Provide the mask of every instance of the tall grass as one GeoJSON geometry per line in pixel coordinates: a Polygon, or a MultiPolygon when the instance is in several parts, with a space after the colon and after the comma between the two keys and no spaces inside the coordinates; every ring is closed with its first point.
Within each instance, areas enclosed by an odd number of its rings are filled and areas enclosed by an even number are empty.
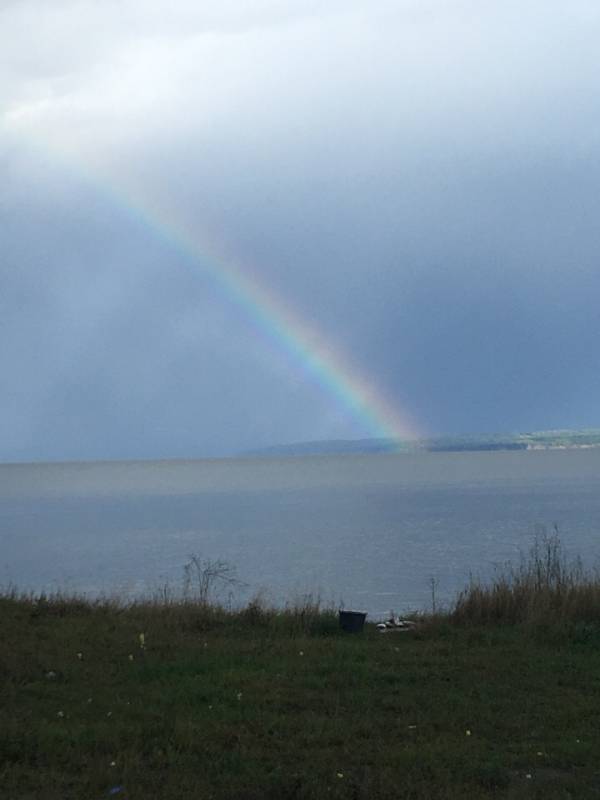
{"type": "Polygon", "coordinates": [[[124,624],[134,623],[143,631],[154,629],[177,631],[184,635],[214,631],[227,635],[252,637],[256,633],[268,636],[340,635],[337,612],[333,607],[322,604],[320,597],[309,594],[282,608],[269,605],[259,593],[244,606],[236,608],[227,607],[218,602],[192,596],[184,596],[161,592],[150,598],[132,599],[115,596],[90,598],[85,596],[58,592],[37,594],[19,591],[14,587],[0,589],[0,613],[11,613],[17,606],[25,612],[29,620],[34,621],[49,617],[68,618],[75,620],[85,618],[115,622],[120,619],[124,624]]]}
{"type": "Polygon", "coordinates": [[[521,556],[519,565],[507,564],[497,569],[491,580],[484,582],[478,579],[472,579],[467,587],[460,592],[450,615],[453,622],[460,624],[520,623],[549,626],[583,622],[600,622],[600,573],[584,568],[580,558],[568,559],[556,529],[552,534],[544,533],[537,535],[528,553],[521,556]]]}
{"type": "MultiPolygon", "coordinates": [[[[270,605],[260,593],[243,606],[224,605],[219,599],[219,590],[245,585],[235,577],[235,569],[225,562],[202,560],[192,555],[184,568],[183,590],[166,585],[149,597],[133,599],[116,596],[92,598],[82,595],[60,593],[38,594],[21,592],[14,586],[0,588],[0,607],[17,603],[28,608],[32,618],[43,616],[125,616],[136,619],[142,625],[153,620],[185,630],[203,631],[220,628],[248,632],[259,629],[276,634],[287,632],[292,635],[331,634],[339,632],[336,608],[322,605],[320,597],[308,594],[283,608],[270,605]]],[[[448,610],[436,608],[436,581],[431,577],[432,612],[413,615],[421,628],[427,624],[485,625],[524,624],[549,627],[577,624],[591,625],[600,633],[600,570],[584,568],[580,558],[569,559],[556,530],[551,534],[544,532],[536,536],[528,553],[522,555],[517,565],[509,563],[497,568],[492,578],[486,581],[473,577],[448,610]]]]}

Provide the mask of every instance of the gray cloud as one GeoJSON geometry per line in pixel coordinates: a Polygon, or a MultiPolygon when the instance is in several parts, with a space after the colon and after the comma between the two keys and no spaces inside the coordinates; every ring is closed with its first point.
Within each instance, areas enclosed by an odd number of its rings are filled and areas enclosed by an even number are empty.
{"type": "Polygon", "coordinates": [[[431,433],[594,425],[599,397],[596,300],[600,289],[597,228],[600,112],[595,100],[600,18],[595,4],[451,2],[315,3],[234,3],[142,3],[27,2],[2,4],[0,43],[6,68],[0,81],[1,332],[0,367],[5,378],[1,415],[3,459],[219,454],[281,441],[370,433],[272,341],[221,287],[202,257],[202,241],[216,238],[222,252],[286,302],[400,407],[406,407],[431,433]],[[131,196],[159,205],[198,234],[200,258],[189,258],[128,211],[131,196]]]}

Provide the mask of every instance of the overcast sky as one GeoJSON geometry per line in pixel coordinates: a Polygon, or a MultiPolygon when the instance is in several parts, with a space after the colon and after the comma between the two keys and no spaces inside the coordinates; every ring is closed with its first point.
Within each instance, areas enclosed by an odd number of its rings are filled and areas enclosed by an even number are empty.
{"type": "Polygon", "coordinates": [[[128,197],[141,197],[218,247],[218,252],[314,327],[372,388],[428,434],[600,426],[600,99],[600,6],[597,1],[377,0],[235,0],[3,0],[0,9],[0,460],[213,456],[284,442],[324,438],[363,438],[374,433],[285,353],[215,281],[215,267],[187,257],[128,208],[128,197]]]}

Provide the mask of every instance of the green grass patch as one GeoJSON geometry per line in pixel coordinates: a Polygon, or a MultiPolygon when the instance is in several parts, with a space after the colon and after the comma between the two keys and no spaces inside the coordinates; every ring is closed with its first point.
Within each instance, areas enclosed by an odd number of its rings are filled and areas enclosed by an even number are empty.
{"type": "Polygon", "coordinates": [[[265,610],[257,603],[237,613],[195,603],[138,604],[132,606],[58,598],[44,600],[11,596],[0,599],[0,681],[2,724],[0,728],[0,781],[7,798],[127,798],[133,800],[153,798],[370,798],[588,798],[600,796],[600,637],[593,623],[574,624],[559,631],[525,624],[457,622],[451,616],[425,621],[414,631],[381,635],[369,626],[359,636],[340,633],[334,614],[312,607],[285,611],[265,610]]]}

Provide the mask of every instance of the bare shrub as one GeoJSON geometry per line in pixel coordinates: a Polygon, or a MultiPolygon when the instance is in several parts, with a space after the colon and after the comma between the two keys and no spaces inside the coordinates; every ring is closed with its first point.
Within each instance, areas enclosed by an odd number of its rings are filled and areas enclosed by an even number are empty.
{"type": "Polygon", "coordinates": [[[201,605],[207,605],[217,592],[221,591],[225,588],[241,587],[245,585],[242,581],[237,578],[236,569],[226,561],[220,560],[202,559],[192,553],[184,567],[183,599],[187,601],[192,601],[201,605]]]}

